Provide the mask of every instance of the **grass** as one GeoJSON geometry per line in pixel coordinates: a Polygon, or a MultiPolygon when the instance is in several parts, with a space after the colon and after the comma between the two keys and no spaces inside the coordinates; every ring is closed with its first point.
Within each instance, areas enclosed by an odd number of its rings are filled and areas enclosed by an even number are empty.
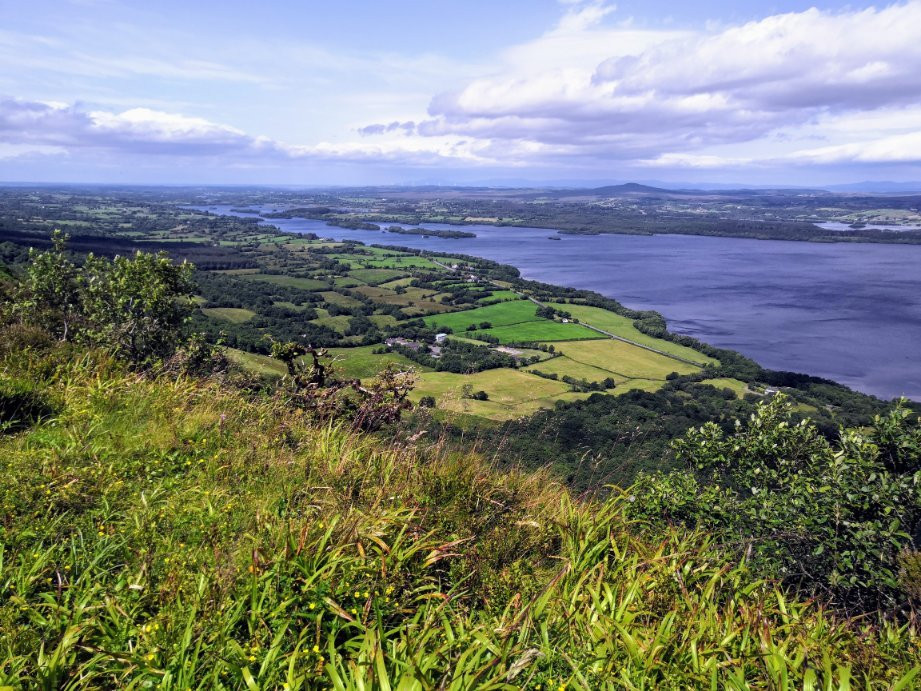
{"type": "Polygon", "coordinates": [[[344,377],[364,379],[374,376],[389,364],[397,365],[402,369],[414,369],[418,371],[428,371],[428,369],[397,353],[376,354],[372,352],[377,346],[359,346],[361,347],[331,348],[327,350],[334,361],[335,370],[344,377]]]}
{"type": "Polygon", "coordinates": [[[330,316],[320,317],[310,321],[311,323],[331,329],[343,335],[348,328],[349,328],[351,320],[351,316],[347,315],[338,315],[336,316],[330,316]]]}
{"type": "Polygon", "coordinates": [[[500,302],[519,300],[522,298],[515,292],[510,290],[493,290],[490,295],[481,298],[477,301],[482,304],[492,304],[500,302]]]}
{"type": "Polygon", "coordinates": [[[580,321],[618,336],[682,358],[702,365],[709,364],[718,364],[717,360],[685,346],[649,336],[639,331],[633,324],[631,319],[607,310],[596,307],[563,303],[546,303],[552,307],[567,312],[580,321]]]}
{"type": "Polygon", "coordinates": [[[540,409],[553,407],[558,396],[569,392],[569,386],[564,383],[541,378],[519,370],[500,368],[472,374],[457,374],[445,372],[429,372],[421,375],[412,396],[415,401],[425,395],[434,396],[439,409],[468,414],[493,420],[511,420],[533,413],[540,409]],[[461,398],[464,385],[470,385],[474,391],[485,390],[490,397],[486,402],[461,398]]]}
{"type": "MultiPolygon", "coordinates": [[[[499,339],[500,343],[552,341],[568,341],[584,339],[610,339],[584,326],[572,323],[564,323],[547,320],[542,320],[497,327],[471,333],[472,337],[477,338],[479,334],[489,334],[499,339]]],[[[500,303],[504,305],[516,303],[500,303]]]]}
{"type": "Polygon", "coordinates": [[[0,440],[0,588],[0,685],[16,688],[428,689],[771,688],[917,689],[921,643],[915,630],[866,618],[853,622],[837,618],[817,605],[798,601],[729,560],[703,534],[645,530],[624,518],[628,495],[615,491],[604,501],[577,502],[547,473],[500,472],[473,454],[449,454],[434,440],[363,436],[339,424],[314,424],[282,398],[245,395],[216,382],[128,374],[100,355],[32,356],[20,354],[0,368],[3,378],[26,378],[56,406],[54,416],[0,440]]]}
{"type": "Polygon", "coordinates": [[[287,287],[292,287],[310,291],[321,290],[328,288],[330,284],[326,281],[275,274],[250,274],[241,276],[247,280],[252,280],[271,283],[277,285],[287,287]]]}
{"type": "Polygon", "coordinates": [[[719,389],[723,389],[727,388],[733,391],[737,398],[740,398],[749,392],[748,386],[746,383],[734,378],[712,378],[702,380],[701,383],[710,385],[719,389]]]}
{"type": "Polygon", "coordinates": [[[246,370],[262,376],[266,376],[274,378],[284,375],[287,371],[286,366],[280,361],[267,356],[227,347],[225,351],[229,359],[234,363],[246,370]]]}
{"type": "Polygon", "coordinates": [[[529,301],[511,301],[437,316],[429,317],[424,320],[427,325],[450,329],[459,334],[465,331],[468,325],[489,322],[495,327],[541,320],[536,315],[537,305],[529,301]]]}
{"type": "MultiPolygon", "coordinates": [[[[663,380],[670,373],[688,374],[698,371],[697,367],[627,343],[607,338],[602,340],[584,341],[563,344],[555,343],[556,350],[577,363],[604,370],[625,379],[640,379],[663,380]]],[[[537,365],[538,369],[546,370],[551,361],[537,365]]]]}
{"type": "Polygon", "coordinates": [[[392,269],[370,268],[364,269],[356,269],[349,272],[349,276],[354,279],[370,285],[376,285],[394,280],[405,276],[406,272],[392,269]]]}
{"type": "Polygon", "coordinates": [[[256,313],[251,310],[243,308],[201,308],[201,312],[209,317],[229,321],[235,323],[243,323],[252,319],[256,313]]]}

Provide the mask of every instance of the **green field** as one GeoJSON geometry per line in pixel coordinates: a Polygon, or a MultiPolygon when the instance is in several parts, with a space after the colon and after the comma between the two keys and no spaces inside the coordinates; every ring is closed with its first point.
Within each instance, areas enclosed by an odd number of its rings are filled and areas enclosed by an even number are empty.
{"type": "Polygon", "coordinates": [[[407,369],[411,368],[421,372],[430,370],[397,353],[375,354],[371,351],[380,346],[360,346],[362,347],[331,348],[327,350],[334,362],[334,370],[343,377],[364,379],[374,376],[390,363],[394,364],[407,369]]]}
{"type": "MultiPolygon", "coordinates": [[[[697,367],[630,344],[612,339],[578,341],[563,344],[555,343],[555,348],[567,358],[581,365],[585,365],[609,372],[623,380],[632,379],[664,380],[666,376],[672,372],[686,375],[700,370],[697,367]]],[[[537,365],[537,369],[547,372],[552,361],[537,365]]]]}
{"type": "Polygon", "coordinates": [[[225,320],[235,323],[243,323],[252,319],[256,313],[248,309],[240,308],[201,308],[201,312],[207,316],[212,318],[225,320]]]}
{"type": "Polygon", "coordinates": [[[287,371],[286,366],[280,361],[264,355],[256,354],[243,351],[228,347],[224,349],[227,356],[232,362],[249,371],[260,375],[274,377],[283,376],[287,371]]]}
{"type": "Polygon", "coordinates": [[[739,399],[746,393],[749,392],[748,386],[746,383],[734,378],[712,378],[703,380],[701,383],[710,385],[716,388],[721,389],[727,388],[732,390],[739,399]]]}
{"type": "Polygon", "coordinates": [[[324,291],[320,293],[325,302],[342,307],[356,307],[362,304],[360,301],[350,296],[347,296],[334,291],[324,291]]]}
{"type": "Polygon", "coordinates": [[[349,272],[349,276],[355,279],[370,285],[376,285],[390,281],[405,276],[406,272],[390,269],[368,268],[366,269],[357,269],[349,272]]]}
{"type": "Polygon", "coordinates": [[[503,368],[466,375],[443,372],[428,372],[421,375],[411,397],[416,403],[422,396],[429,395],[435,397],[437,409],[474,415],[494,420],[509,420],[531,414],[542,408],[552,408],[557,400],[575,400],[565,383],[544,379],[519,370],[503,368]],[[485,390],[490,397],[486,402],[461,398],[464,384],[469,384],[473,391],[485,390]]]}
{"type": "Polygon", "coordinates": [[[693,349],[661,339],[655,338],[642,333],[634,326],[631,319],[607,310],[596,307],[563,303],[547,303],[550,307],[567,312],[580,321],[618,336],[700,364],[718,364],[718,361],[693,349]]]}
{"type": "MultiPolygon", "coordinates": [[[[480,334],[489,334],[499,339],[500,343],[551,341],[572,341],[584,339],[596,339],[611,340],[606,337],[584,326],[571,323],[563,323],[546,320],[525,322],[493,328],[483,331],[473,332],[471,337],[478,338],[480,334]]],[[[499,303],[503,305],[508,304],[513,305],[517,303],[499,303]]]]}
{"type": "Polygon", "coordinates": [[[337,316],[326,316],[311,320],[311,323],[331,329],[343,335],[350,325],[351,316],[347,315],[339,315],[337,316]]]}
{"type": "Polygon", "coordinates": [[[292,287],[311,291],[324,289],[329,287],[329,282],[320,280],[296,277],[278,274],[254,274],[250,275],[242,275],[243,279],[272,283],[276,285],[287,287],[292,287]]]}
{"type": "Polygon", "coordinates": [[[522,298],[516,292],[509,290],[496,290],[491,291],[491,295],[481,298],[477,301],[486,304],[493,304],[499,302],[516,300],[520,300],[522,298]]]}
{"type": "Polygon", "coordinates": [[[429,317],[424,320],[428,326],[452,329],[456,334],[465,331],[468,325],[488,322],[496,327],[541,320],[536,315],[537,305],[529,301],[520,300],[500,303],[478,308],[429,317]]]}

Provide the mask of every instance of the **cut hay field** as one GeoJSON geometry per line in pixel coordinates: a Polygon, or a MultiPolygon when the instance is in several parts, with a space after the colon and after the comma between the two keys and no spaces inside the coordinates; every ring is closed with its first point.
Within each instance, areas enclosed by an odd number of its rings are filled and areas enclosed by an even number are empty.
{"type": "Polygon", "coordinates": [[[682,358],[702,365],[709,364],[718,364],[718,361],[693,349],[642,333],[634,326],[631,319],[604,309],[591,306],[562,303],[547,303],[549,307],[568,312],[579,321],[635,342],[682,358]]]}
{"type": "Polygon", "coordinates": [[[429,372],[421,374],[415,388],[410,397],[415,402],[426,395],[435,397],[437,409],[473,415],[498,421],[511,420],[531,414],[542,408],[552,408],[557,400],[574,400],[587,396],[583,394],[573,394],[565,383],[541,378],[520,370],[501,368],[466,375],[443,372],[429,372]],[[474,391],[486,391],[490,400],[480,401],[462,398],[462,389],[468,383],[474,391]]]}
{"type": "Polygon", "coordinates": [[[201,312],[207,316],[213,318],[232,322],[233,323],[243,323],[252,319],[256,313],[248,309],[242,308],[225,308],[201,308],[201,312]]]}
{"type": "Polygon", "coordinates": [[[557,350],[573,360],[617,373],[629,378],[663,379],[672,372],[686,375],[700,370],[697,367],[633,345],[612,339],[576,342],[563,345],[556,344],[557,350]]]}

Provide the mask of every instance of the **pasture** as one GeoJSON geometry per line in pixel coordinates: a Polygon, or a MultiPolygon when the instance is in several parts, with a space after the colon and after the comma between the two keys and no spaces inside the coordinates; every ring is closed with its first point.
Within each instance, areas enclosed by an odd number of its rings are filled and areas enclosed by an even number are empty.
{"type": "Polygon", "coordinates": [[[212,318],[219,319],[235,323],[243,323],[252,319],[256,313],[251,310],[243,308],[227,308],[221,307],[219,308],[201,308],[201,312],[207,316],[212,318]]]}
{"type": "MultiPolygon", "coordinates": [[[[573,341],[585,339],[596,339],[611,340],[606,337],[582,325],[570,323],[564,323],[541,319],[536,321],[525,322],[492,328],[471,333],[472,338],[479,338],[481,334],[489,334],[499,339],[500,343],[504,344],[520,342],[559,341],[573,341]]],[[[517,303],[500,303],[500,305],[513,304],[517,303]]]]}
{"type": "Polygon", "coordinates": [[[529,301],[518,300],[518,301],[503,302],[492,305],[467,310],[429,317],[424,320],[429,327],[450,328],[456,333],[464,332],[468,325],[489,322],[493,327],[497,327],[540,320],[545,321],[536,316],[537,305],[529,301]]]}
{"type": "Polygon", "coordinates": [[[563,303],[547,303],[549,307],[568,312],[575,318],[582,322],[621,337],[702,365],[709,364],[718,364],[718,361],[693,349],[642,333],[634,326],[631,319],[605,309],[591,306],[563,303]]]}
{"type": "Polygon", "coordinates": [[[276,285],[287,287],[292,287],[310,291],[321,290],[329,287],[329,282],[316,279],[305,278],[276,274],[247,274],[240,277],[248,280],[272,283],[276,285]]]}
{"type": "MultiPolygon", "coordinates": [[[[632,379],[664,380],[666,376],[672,372],[687,374],[699,371],[698,367],[665,356],[621,341],[606,338],[601,340],[576,341],[564,344],[553,343],[557,350],[567,358],[583,365],[588,365],[614,374],[625,380],[632,379]]],[[[546,370],[548,363],[542,363],[537,369],[546,370]]]]}

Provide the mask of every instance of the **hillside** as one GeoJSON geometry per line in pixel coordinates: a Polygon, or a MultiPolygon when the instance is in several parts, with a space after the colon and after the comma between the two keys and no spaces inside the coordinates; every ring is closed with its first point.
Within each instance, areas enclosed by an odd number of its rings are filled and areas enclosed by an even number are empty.
{"type": "Polygon", "coordinates": [[[705,534],[645,527],[625,518],[629,496],[616,492],[603,502],[579,502],[543,473],[499,472],[472,454],[448,454],[435,439],[379,438],[350,430],[345,421],[316,424],[282,397],[246,394],[219,378],[199,380],[174,375],[140,376],[99,353],[56,348],[26,356],[5,344],[2,378],[6,431],[0,441],[2,515],[0,577],[0,683],[17,688],[74,688],[159,685],[164,688],[569,688],[832,687],[911,688],[920,651],[918,635],[894,625],[850,622],[785,594],[727,558],[705,534]],[[19,424],[12,425],[11,400],[18,402],[19,424]]]}

